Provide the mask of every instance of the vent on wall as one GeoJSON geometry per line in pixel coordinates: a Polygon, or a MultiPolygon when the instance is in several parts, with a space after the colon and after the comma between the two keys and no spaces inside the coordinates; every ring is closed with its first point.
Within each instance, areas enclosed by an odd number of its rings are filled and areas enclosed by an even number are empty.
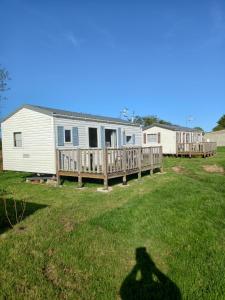
{"type": "Polygon", "coordinates": [[[30,158],[30,154],[23,154],[23,158],[30,158]]]}

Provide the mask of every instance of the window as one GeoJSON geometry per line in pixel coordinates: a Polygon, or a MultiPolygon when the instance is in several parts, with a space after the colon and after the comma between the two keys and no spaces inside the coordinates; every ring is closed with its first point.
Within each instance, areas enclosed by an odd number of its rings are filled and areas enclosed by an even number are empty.
{"type": "Polygon", "coordinates": [[[97,128],[89,128],[89,147],[94,148],[98,147],[98,143],[97,132],[97,128]]]}
{"type": "Polygon", "coordinates": [[[150,143],[157,143],[158,137],[158,135],[156,134],[147,134],[147,142],[150,143]]]}
{"type": "Polygon", "coordinates": [[[65,143],[71,143],[71,130],[67,130],[66,128],[65,133],[65,143]]]}
{"type": "Polygon", "coordinates": [[[22,133],[20,132],[14,132],[14,147],[22,147],[22,133]]]}
{"type": "Polygon", "coordinates": [[[116,130],[112,129],[105,129],[105,146],[108,147],[116,147],[117,143],[117,141],[116,130]]]}
{"type": "Polygon", "coordinates": [[[126,136],[126,144],[131,144],[132,142],[132,136],[126,136]]]}

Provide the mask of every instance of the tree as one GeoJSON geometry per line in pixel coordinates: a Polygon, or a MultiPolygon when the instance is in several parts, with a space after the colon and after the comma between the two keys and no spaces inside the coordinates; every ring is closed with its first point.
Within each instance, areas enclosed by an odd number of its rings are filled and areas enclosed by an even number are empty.
{"type": "MultiPolygon", "coordinates": [[[[144,122],[143,117],[136,115],[135,117],[134,115],[133,121],[135,124],[144,125],[144,122]]],[[[130,118],[129,121],[132,121],[130,118]]]]}
{"type": "Polygon", "coordinates": [[[162,119],[161,119],[154,115],[148,115],[146,116],[135,116],[134,119],[134,123],[139,124],[145,126],[149,126],[155,123],[165,124],[166,125],[171,125],[171,123],[162,119]]]}
{"type": "Polygon", "coordinates": [[[202,128],[198,126],[194,127],[195,130],[198,130],[204,132],[203,128],[202,128]]]}
{"type": "Polygon", "coordinates": [[[144,126],[148,126],[153,124],[154,123],[159,123],[159,118],[157,116],[153,115],[148,115],[143,117],[144,122],[144,126]]]}
{"type": "Polygon", "coordinates": [[[213,128],[213,131],[217,131],[220,130],[225,129],[225,113],[217,122],[217,126],[213,128]]]}

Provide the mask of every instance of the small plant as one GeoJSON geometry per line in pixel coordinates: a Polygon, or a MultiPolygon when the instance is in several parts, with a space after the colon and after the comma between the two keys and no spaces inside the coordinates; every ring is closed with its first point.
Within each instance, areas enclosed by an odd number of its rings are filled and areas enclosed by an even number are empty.
{"type": "Polygon", "coordinates": [[[12,197],[7,197],[7,193],[5,190],[1,189],[0,192],[0,200],[1,198],[3,203],[4,209],[4,213],[5,217],[7,220],[8,225],[13,228],[17,223],[21,222],[24,216],[25,211],[26,207],[26,201],[24,200],[19,200],[21,201],[16,200],[12,197]]]}

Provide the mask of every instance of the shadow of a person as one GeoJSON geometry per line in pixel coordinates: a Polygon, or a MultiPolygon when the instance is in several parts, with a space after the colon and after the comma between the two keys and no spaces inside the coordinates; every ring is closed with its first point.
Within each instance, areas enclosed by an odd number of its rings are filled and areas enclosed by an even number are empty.
{"type": "Polygon", "coordinates": [[[158,269],[147,252],[145,247],[141,247],[136,249],[136,264],[128,275],[123,282],[120,289],[120,295],[122,300],[154,300],[177,300],[181,299],[181,294],[178,287],[165,275],[158,269]]]}

